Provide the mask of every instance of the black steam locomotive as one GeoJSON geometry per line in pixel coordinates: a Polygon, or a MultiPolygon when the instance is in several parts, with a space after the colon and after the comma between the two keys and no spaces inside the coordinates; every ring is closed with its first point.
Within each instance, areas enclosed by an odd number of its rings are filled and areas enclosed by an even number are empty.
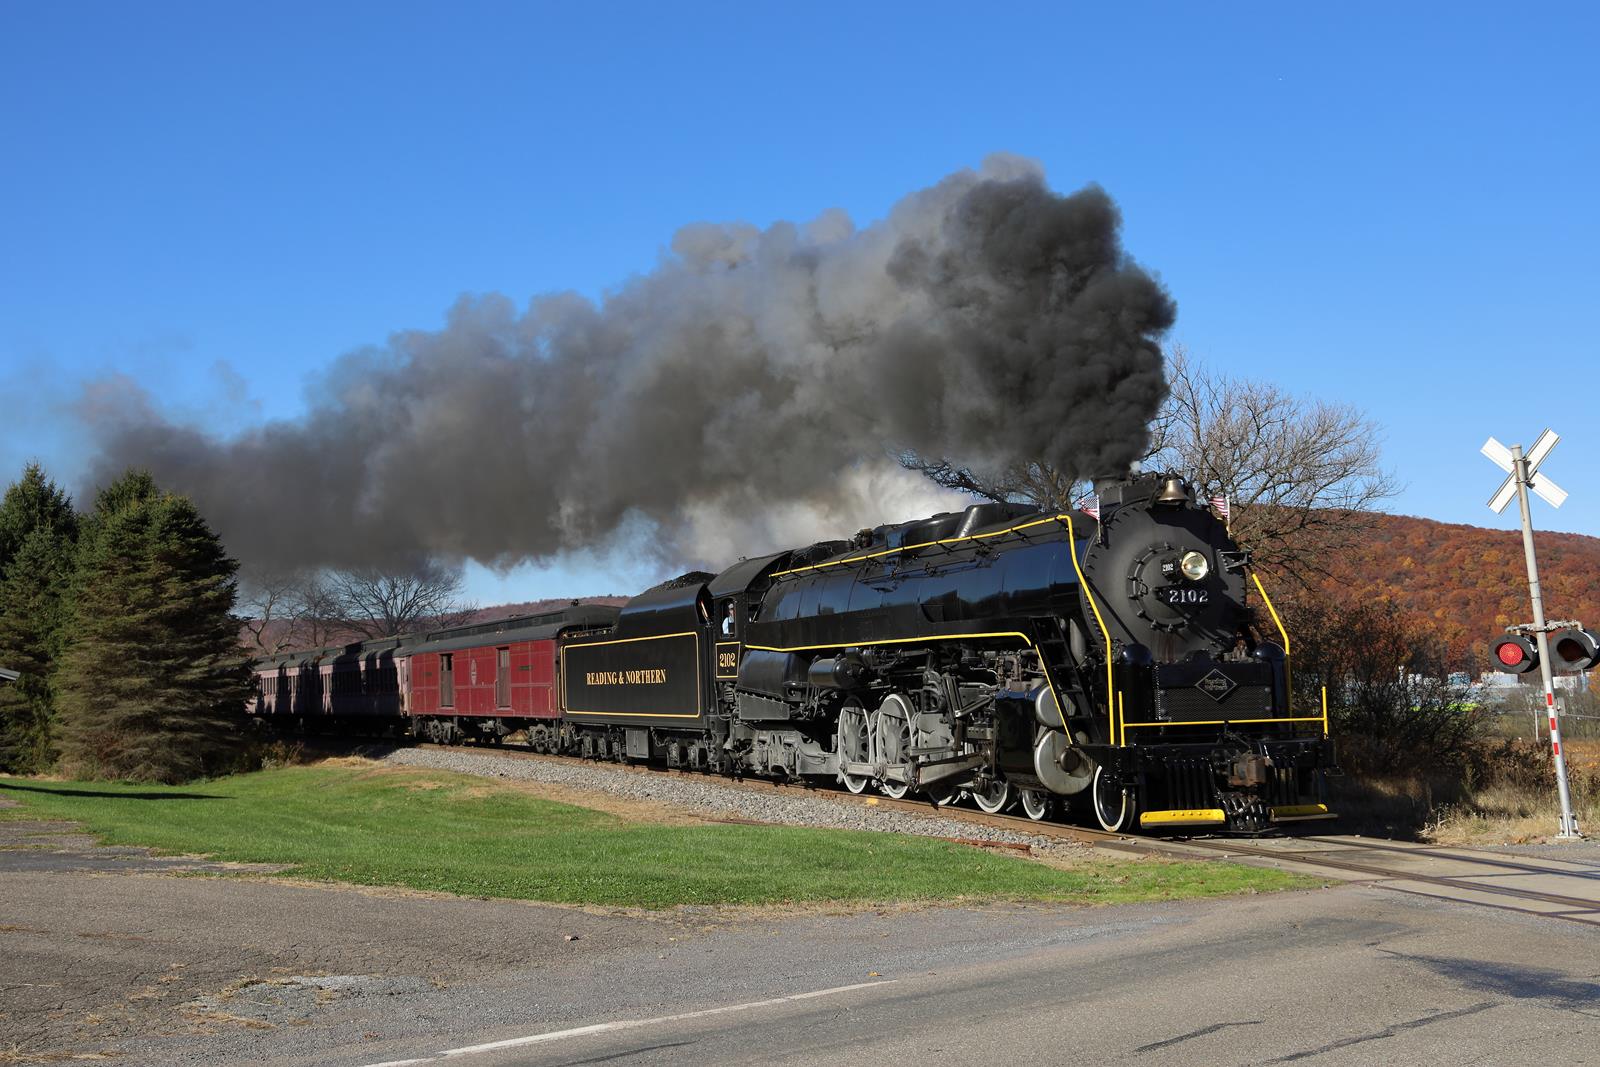
{"type": "Polygon", "coordinates": [[[658,761],[712,772],[834,779],[856,793],[871,785],[896,798],[912,792],[941,803],[966,792],[985,811],[1000,811],[1016,799],[1034,819],[1065,803],[1086,805],[1104,829],[1207,827],[1254,833],[1280,822],[1331,817],[1322,801],[1323,775],[1335,765],[1324,714],[1297,713],[1291,706],[1287,638],[1249,562],[1221,522],[1178,477],[1140,475],[1098,487],[1099,518],[995,502],[742,562],[715,576],[692,576],[642,595],[623,607],[615,627],[560,642],[560,700],[570,743],[591,757],[658,761]],[[1283,641],[1261,638],[1246,601],[1253,585],[1283,641]]]}

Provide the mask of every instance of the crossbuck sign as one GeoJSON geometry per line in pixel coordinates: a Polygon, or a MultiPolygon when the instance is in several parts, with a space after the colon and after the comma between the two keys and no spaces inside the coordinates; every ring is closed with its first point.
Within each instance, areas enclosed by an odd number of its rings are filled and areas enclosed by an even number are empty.
{"type": "MultiPolygon", "coordinates": [[[[1553,507],[1560,508],[1569,494],[1547,478],[1534,472],[1558,442],[1560,436],[1546,428],[1523,458],[1527,466],[1528,487],[1553,507]]],[[[1517,494],[1517,480],[1513,452],[1491,436],[1480,452],[1507,473],[1507,477],[1487,505],[1496,513],[1501,513],[1517,494]]]]}

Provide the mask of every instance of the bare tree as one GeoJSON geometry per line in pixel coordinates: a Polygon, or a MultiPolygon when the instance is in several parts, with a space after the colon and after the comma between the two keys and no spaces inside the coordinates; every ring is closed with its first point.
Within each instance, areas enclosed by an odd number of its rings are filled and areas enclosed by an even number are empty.
{"type": "Polygon", "coordinates": [[[1032,503],[1044,508],[1066,509],[1082,496],[1084,484],[1044,462],[1036,462],[990,471],[956,465],[948,461],[924,459],[913,452],[903,452],[898,457],[900,464],[907,469],[919,472],[942,487],[967,493],[988,500],[1032,503]]]}
{"type": "MultiPolygon", "coordinates": [[[[1233,532],[1261,564],[1302,581],[1320,574],[1326,554],[1359,536],[1366,513],[1397,490],[1394,478],[1381,467],[1378,427],[1355,408],[1295,396],[1272,384],[1218,374],[1191,357],[1181,345],[1168,351],[1169,396],[1154,422],[1143,468],[1183,474],[1203,498],[1230,497],[1233,532]]],[[[1050,508],[1070,508],[1089,488],[1063,471],[1038,461],[999,470],[984,470],[906,453],[900,462],[943,486],[986,499],[1024,501],[1050,508]]]]}
{"type": "Polygon", "coordinates": [[[412,567],[390,569],[366,567],[332,571],[324,577],[327,593],[343,626],[367,639],[396,636],[428,627],[448,627],[466,622],[476,611],[476,606],[462,600],[463,574],[460,567],[453,568],[430,559],[412,567]]]}
{"type": "Polygon", "coordinates": [[[262,654],[272,655],[296,646],[295,624],[302,577],[296,573],[262,572],[252,571],[241,574],[236,610],[242,617],[249,644],[262,654]]]}
{"type": "Polygon", "coordinates": [[[1284,604],[1295,640],[1292,668],[1294,688],[1303,701],[1326,688],[1331,713],[1336,721],[1343,761],[1365,771],[1419,773],[1461,765],[1488,727],[1486,710],[1465,700],[1465,686],[1450,684],[1444,646],[1426,624],[1407,617],[1395,604],[1371,601],[1353,603],[1304,590],[1284,604]]]}
{"type": "Polygon", "coordinates": [[[1234,534],[1262,564],[1301,581],[1322,573],[1328,552],[1350,543],[1365,526],[1365,515],[1398,490],[1397,481],[1381,466],[1379,427],[1354,407],[1295,396],[1272,384],[1217,374],[1192,358],[1181,345],[1168,354],[1169,397],[1152,428],[1152,443],[1145,467],[1183,473],[1203,497],[1229,496],[1234,534]]]}
{"type": "Polygon", "coordinates": [[[238,609],[244,617],[244,629],[250,643],[263,654],[270,655],[287,650],[325,647],[351,634],[341,614],[341,608],[321,575],[313,571],[265,571],[255,570],[241,576],[238,609]]]}
{"type": "Polygon", "coordinates": [[[317,648],[326,647],[351,637],[351,629],[344,616],[342,606],[326,578],[315,572],[305,574],[296,590],[294,634],[297,648],[317,648]]]}

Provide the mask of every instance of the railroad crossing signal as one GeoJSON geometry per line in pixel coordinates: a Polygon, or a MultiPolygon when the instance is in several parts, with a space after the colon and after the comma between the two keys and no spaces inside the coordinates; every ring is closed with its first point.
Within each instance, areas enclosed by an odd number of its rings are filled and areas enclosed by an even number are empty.
{"type": "MultiPolygon", "coordinates": [[[[1523,459],[1527,466],[1527,486],[1553,507],[1559,508],[1569,495],[1546,477],[1536,476],[1535,471],[1561,438],[1551,430],[1545,429],[1523,459]]],[[[1491,436],[1480,451],[1509,475],[1487,504],[1495,512],[1500,514],[1517,494],[1515,463],[1512,451],[1491,436]]]]}
{"type": "Polygon", "coordinates": [[[1507,448],[1491,436],[1482,448],[1482,453],[1509,475],[1488,503],[1490,508],[1500,514],[1514,496],[1519,500],[1525,556],[1534,621],[1533,626],[1516,628],[1535,637],[1532,647],[1520,634],[1515,641],[1498,641],[1493,649],[1496,660],[1507,670],[1519,674],[1537,665],[1541,674],[1561,807],[1559,839],[1581,838],[1572,806],[1565,756],[1561,744],[1559,710],[1554,693],[1551,632],[1559,631],[1558,655],[1563,662],[1588,662],[1593,652],[1592,635],[1569,623],[1546,624],[1533,540],[1529,493],[1530,489],[1556,508],[1566,500],[1566,492],[1535,471],[1559,441],[1559,436],[1546,428],[1525,456],[1520,445],[1507,448]]]}
{"type": "MultiPolygon", "coordinates": [[[[1600,635],[1577,625],[1557,622],[1545,625],[1552,669],[1561,672],[1585,672],[1600,664],[1600,635]]],[[[1491,657],[1496,671],[1512,674],[1526,673],[1540,666],[1541,657],[1535,643],[1527,634],[1536,632],[1536,627],[1512,626],[1506,635],[1498,638],[1491,644],[1491,657]]]]}

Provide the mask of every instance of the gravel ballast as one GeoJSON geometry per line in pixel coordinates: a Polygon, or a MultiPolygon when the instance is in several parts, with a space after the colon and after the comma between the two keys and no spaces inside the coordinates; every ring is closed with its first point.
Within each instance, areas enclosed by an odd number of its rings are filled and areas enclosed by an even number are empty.
{"type": "Polygon", "coordinates": [[[791,792],[756,791],[730,785],[711,777],[679,772],[639,772],[603,765],[544,758],[516,758],[481,751],[401,748],[380,757],[384,763],[451,771],[475,776],[544,783],[689,809],[712,819],[738,818],[781,825],[886,832],[1000,843],[1025,844],[1040,852],[1085,854],[1088,847],[1050,837],[1024,833],[938,816],[930,809],[927,815],[902,810],[880,809],[796,788],[791,792]]]}

